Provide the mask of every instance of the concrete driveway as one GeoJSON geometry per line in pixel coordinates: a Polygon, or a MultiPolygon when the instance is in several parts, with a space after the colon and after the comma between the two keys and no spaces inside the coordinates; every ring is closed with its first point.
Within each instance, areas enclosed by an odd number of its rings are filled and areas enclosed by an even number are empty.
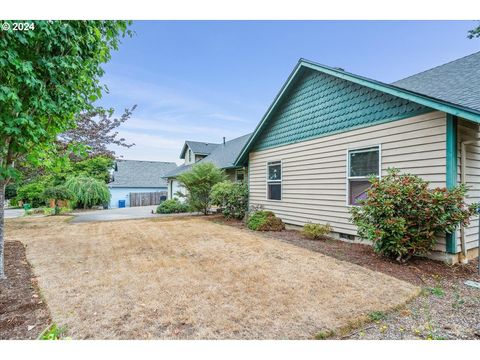
{"type": "Polygon", "coordinates": [[[156,214],[152,214],[152,211],[155,212],[157,206],[155,205],[153,206],[129,207],[123,208],[119,208],[103,210],[97,210],[77,212],[71,213],[76,217],[70,222],[75,223],[118,220],[147,218],[156,216],[156,214]]]}
{"type": "Polygon", "coordinates": [[[154,205],[150,206],[130,207],[104,210],[96,210],[71,213],[75,216],[70,223],[79,223],[103,221],[123,220],[134,219],[139,219],[157,217],[194,215],[193,213],[175,214],[156,214],[155,211],[158,205],[154,205]]]}
{"type": "Polygon", "coordinates": [[[4,212],[4,217],[7,218],[15,218],[23,216],[25,212],[23,209],[5,209],[4,212]]]}

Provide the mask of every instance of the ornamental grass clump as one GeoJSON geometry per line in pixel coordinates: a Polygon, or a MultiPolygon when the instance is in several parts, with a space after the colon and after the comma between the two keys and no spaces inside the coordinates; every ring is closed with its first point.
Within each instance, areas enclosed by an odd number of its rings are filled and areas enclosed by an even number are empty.
{"type": "Polygon", "coordinates": [[[415,255],[425,255],[434,249],[436,242],[436,236],[452,232],[460,225],[468,225],[470,217],[475,214],[477,208],[476,204],[469,205],[465,204],[466,186],[462,185],[450,189],[442,188],[429,188],[429,182],[417,176],[409,174],[400,174],[398,169],[388,169],[388,174],[380,179],[376,178],[370,178],[371,187],[367,192],[366,199],[360,201],[360,206],[350,208],[352,222],[358,227],[358,235],[362,238],[372,241],[375,252],[394,259],[400,262],[405,262],[415,255]]]}

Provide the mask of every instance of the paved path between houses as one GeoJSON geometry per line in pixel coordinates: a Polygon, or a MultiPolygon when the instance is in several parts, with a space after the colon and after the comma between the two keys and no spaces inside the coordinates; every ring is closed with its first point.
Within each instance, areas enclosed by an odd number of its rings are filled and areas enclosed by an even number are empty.
{"type": "Polygon", "coordinates": [[[5,218],[15,218],[23,216],[25,212],[23,209],[6,209],[4,210],[5,218]]]}
{"type": "Polygon", "coordinates": [[[96,210],[72,213],[74,216],[70,223],[78,223],[91,222],[104,221],[121,220],[136,219],[171,216],[178,216],[193,215],[192,213],[178,214],[161,214],[151,213],[156,211],[157,205],[151,206],[129,207],[123,208],[119,208],[104,210],[96,210]]]}

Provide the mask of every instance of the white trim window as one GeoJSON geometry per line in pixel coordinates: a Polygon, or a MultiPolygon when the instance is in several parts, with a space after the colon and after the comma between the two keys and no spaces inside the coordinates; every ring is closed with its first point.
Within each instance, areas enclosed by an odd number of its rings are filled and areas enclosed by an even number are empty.
{"type": "Polygon", "coordinates": [[[282,165],[281,161],[273,161],[267,163],[267,200],[282,200],[282,165]]]}
{"type": "Polygon", "coordinates": [[[370,147],[348,150],[347,155],[347,205],[359,205],[358,201],[365,199],[367,191],[370,187],[369,177],[373,176],[380,177],[381,168],[380,163],[381,156],[380,153],[380,146],[370,146],[370,147]]]}
{"type": "Polygon", "coordinates": [[[242,168],[242,170],[236,170],[235,174],[235,178],[236,182],[243,183],[245,180],[245,172],[242,168]]]}

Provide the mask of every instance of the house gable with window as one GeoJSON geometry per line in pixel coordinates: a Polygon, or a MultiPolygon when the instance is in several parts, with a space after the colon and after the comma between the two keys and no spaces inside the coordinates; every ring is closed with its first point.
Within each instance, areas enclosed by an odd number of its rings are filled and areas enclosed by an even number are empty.
{"type": "MultiPolygon", "coordinates": [[[[422,94],[408,89],[415,85],[421,87],[418,82],[410,79],[408,84],[401,88],[402,83],[390,85],[301,59],[236,160],[237,165],[249,166],[249,204],[273,211],[288,224],[301,226],[308,222],[332,224],[337,236],[347,239],[356,238],[356,228],[350,221],[349,208],[366,196],[370,176],[382,177],[390,166],[420,176],[429,181],[432,186],[454,186],[460,179],[461,148],[464,148],[464,179],[472,189],[468,201],[480,201],[480,148],[474,139],[479,138],[480,106],[480,53],[472,55],[473,59],[460,59],[458,63],[448,63],[449,69],[434,68],[437,73],[442,72],[455,78],[449,92],[438,93],[438,86],[433,85],[422,94]],[[473,86],[473,91],[464,104],[461,96],[455,99],[454,87],[473,86]],[[436,90],[435,97],[428,95],[436,90]],[[475,70],[472,74],[472,62],[475,70]]],[[[449,256],[449,261],[456,261],[462,256],[474,256],[477,250],[478,218],[475,218],[467,229],[440,237],[436,249],[449,256]]],[[[430,74],[426,79],[437,79],[443,75],[430,74]]]]}
{"type": "Polygon", "coordinates": [[[180,158],[185,160],[184,164],[165,175],[168,183],[168,199],[176,198],[179,192],[185,195],[186,191],[180,182],[176,179],[178,175],[191,170],[192,166],[196,163],[200,163],[211,162],[216,166],[224,170],[229,180],[239,182],[244,182],[247,178],[247,170],[242,166],[238,166],[233,164],[249,138],[251,134],[247,134],[228,141],[224,141],[219,144],[206,143],[202,142],[186,141],[181,151],[180,158]]]}

